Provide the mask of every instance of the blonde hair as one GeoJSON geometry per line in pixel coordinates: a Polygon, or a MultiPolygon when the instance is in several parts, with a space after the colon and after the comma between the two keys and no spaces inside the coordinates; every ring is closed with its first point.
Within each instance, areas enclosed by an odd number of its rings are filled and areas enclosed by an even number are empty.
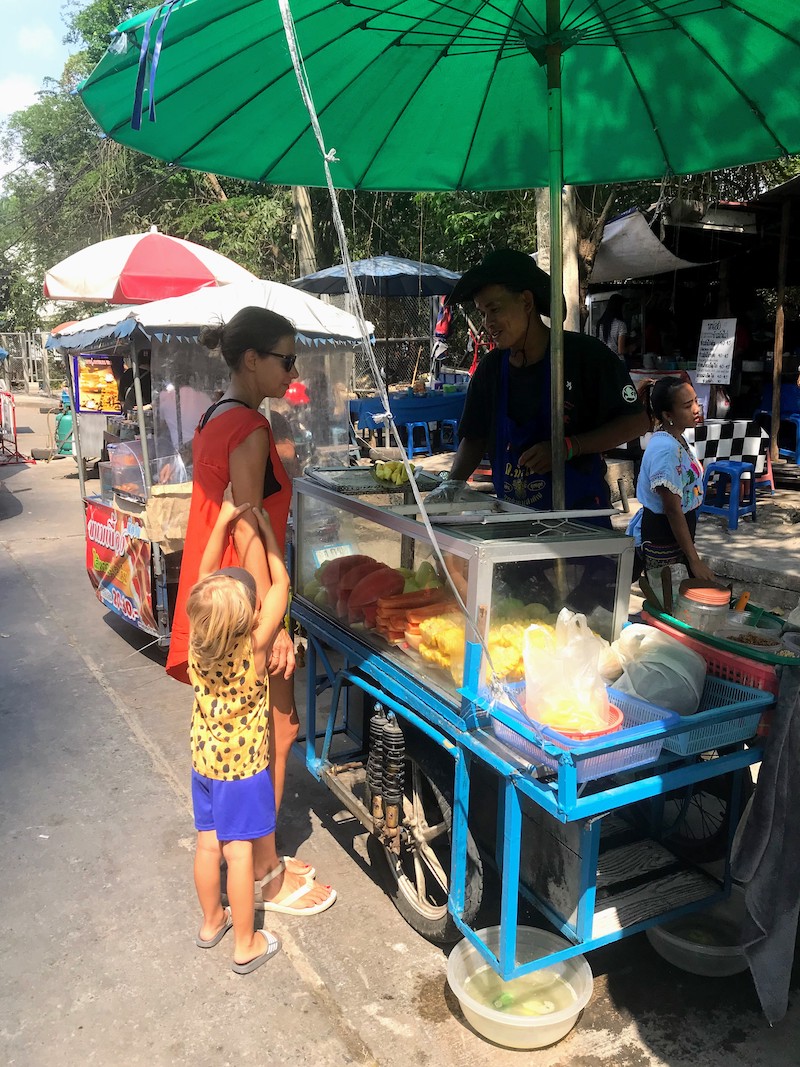
{"type": "Polygon", "coordinates": [[[250,592],[242,582],[227,574],[216,572],[195,584],[185,605],[190,627],[189,648],[198,663],[206,667],[226,659],[241,639],[252,632],[257,617],[250,592]]]}

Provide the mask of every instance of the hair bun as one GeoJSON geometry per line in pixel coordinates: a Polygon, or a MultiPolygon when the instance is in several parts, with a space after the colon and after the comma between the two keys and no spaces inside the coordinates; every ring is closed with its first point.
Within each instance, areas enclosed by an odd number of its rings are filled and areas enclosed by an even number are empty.
{"type": "Polygon", "coordinates": [[[199,338],[200,343],[210,350],[215,350],[220,348],[223,340],[224,328],[222,324],[204,326],[200,333],[199,338]]]}

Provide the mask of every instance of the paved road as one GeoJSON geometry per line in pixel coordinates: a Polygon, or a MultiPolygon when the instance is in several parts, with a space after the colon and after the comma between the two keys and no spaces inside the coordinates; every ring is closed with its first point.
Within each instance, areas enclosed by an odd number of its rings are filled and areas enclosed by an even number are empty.
{"type": "Polygon", "coordinates": [[[244,979],[230,972],[226,946],[203,954],[192,943],[198,916],[191,879],[193,835],[188,794],[187,691],[164,676],[161,655],[100,607],[83,572],[82,516],[72,461],[0,469],[0,830],[5,860],[5,933],[0,970],[0,1046],[3,1062],[28,1067],[81,1064],[216,1067],[244,1064],[375,1064],[385,1067],[535,1064],[539,1067],[764,1067],[796,1067],[800,1025],[797,996],[787,1021],[772,1030],[763,1022],[748,975],[713,982],[678,972],[654,955],[642,937],[590,955],[596,991],[576,1031],[558,1046],[532,1054],[516,1053],[486,1044],[466,1027],[445,984],[446,954],[416,937],[391,907],[370,867],[361,829],[297,763],[291,772],[282,845],[311,859],[341,894],[333,910],[306,920],[271,916],[269,925],[284,939],[284,951],[267,967],[244,979]]]}

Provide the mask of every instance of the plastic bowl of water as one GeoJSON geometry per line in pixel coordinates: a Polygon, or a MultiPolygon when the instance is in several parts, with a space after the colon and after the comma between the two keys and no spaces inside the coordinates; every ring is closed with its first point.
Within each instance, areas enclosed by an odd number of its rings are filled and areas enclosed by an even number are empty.
{"type": "Polygon", "coordinates": [[[745,914],[744,893],[738,886],[734,886],[730,897],[703,911],[684,916],[662,926],[654,926],[645,931],[651,945],[664,959],[683,970],[703,976],[724,977],[739,973],[747,969],[748,963],[740,943],[740,929],[745,914]]]}
{"type": "MultiPolygon", "coordinates": [[[[572,1029],[592,994],[593,976],[586,959],[579,955],[510,981],[503,981],[466,938],[454,948],[448,959],[447,979],[467,1021],[478,1034],[496,1044],[515,1049],[541,1048],[559,1041],[572,1029]]],[[[570,943],[558,936],[535,928],[517,927],[517,960],[524,961],[537,959],[570,947],[570,943]]],[[[499,952],[500,926],[495,926],[476,932],[496,956],[499,952]]]]}

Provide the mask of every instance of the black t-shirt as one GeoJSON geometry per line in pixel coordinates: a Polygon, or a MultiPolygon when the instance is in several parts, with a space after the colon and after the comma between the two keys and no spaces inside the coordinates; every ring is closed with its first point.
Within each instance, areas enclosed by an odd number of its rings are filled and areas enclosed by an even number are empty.
{"type": "MultiPolygon", "coordinates": [[[[643,408],[623,362],[599,339],[586,335],[564,331],[564,434],[568,436],[590,432],[619,417],[642,412],[643,408]]],[[[470,383],[458,432],[461,438],[485,440],[488,454],[494,456],[500,398],[502,351],[495,349],[484,355],[470,383]]],[[[535,364],[519,368],[509,365],[508,415],[516,424],[525,425],[541,410],[544,390],[549,379],[546,359],[535,364]]]]}

